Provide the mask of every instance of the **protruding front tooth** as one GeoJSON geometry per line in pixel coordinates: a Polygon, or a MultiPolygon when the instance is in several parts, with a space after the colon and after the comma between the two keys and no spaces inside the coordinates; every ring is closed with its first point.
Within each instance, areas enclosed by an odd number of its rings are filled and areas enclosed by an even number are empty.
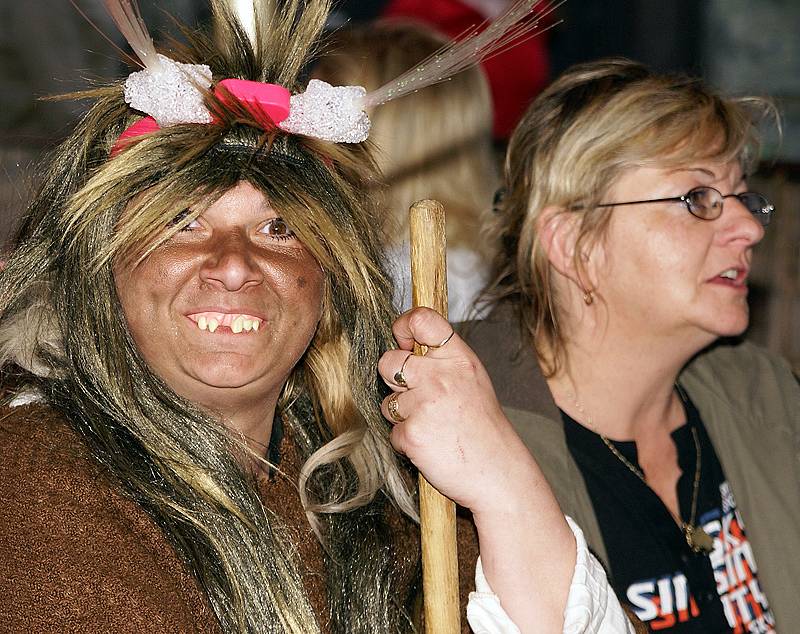
{"type": "Polygon", "coordinates": [[[737,273],[736,269],[729,269],[720,274],[721,277],[724,277],[730,279],[736,279],[737,275],[737,273]]]}
{"type": "Polygon", "coordinates": [[[242,323],[243,323],[243,329],[249,333],[252,329],[253,325],[253,321],[249,319],[245,318],[242,323]]]}
{"type": "Polygon", "coordinates": [[[252,325],[253,331],[257,332],[259,330],[260,322],[258,319],[254,319],[252,325]]]}
{"type": "Polygon", "coordinates": [[[210,318],[208,321],[208,330],[213,333],[215,332],[219,325],[219,322],[214,318],[210,318]]]}
{"type": "Polygon", "coordinates": [[[242,331],[243,327],[244,318],[240,315],[233,320],[231,325],[231,329],[234,333],[238,334],[242,331]]]}
{"type": "Polygon", "coordinates": [[[201,315],[197,322],[197,326],[198,326],[200,330],[206,330],[208,326],[208,321],[206,317],[201,315]]]}

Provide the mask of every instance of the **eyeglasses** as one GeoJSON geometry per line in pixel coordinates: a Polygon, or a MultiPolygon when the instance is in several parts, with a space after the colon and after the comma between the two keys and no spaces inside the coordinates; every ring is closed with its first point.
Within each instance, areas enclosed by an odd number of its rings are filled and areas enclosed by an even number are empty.
{"type": "Polygon", "coordinates": [[[596,207],[606,207],[661,202],[683,202],[691,214],[700,219],[709,221],[719,218],[722,213],[724,200],[731,197],[737,198],[758,220],[762,226],[767,226],[771,220],[771,216],[775,208],[762,193],[748,192],[724,195],[715,188],[707,186],[703,186],[692,189],[683,196],[656,199],[600,204],[596,207]]]}

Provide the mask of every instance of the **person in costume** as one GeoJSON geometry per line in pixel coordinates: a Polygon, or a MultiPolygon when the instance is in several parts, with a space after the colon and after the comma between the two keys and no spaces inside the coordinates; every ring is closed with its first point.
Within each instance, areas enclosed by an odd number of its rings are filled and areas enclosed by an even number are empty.
{"type": "Polygon", "coordinates": [[[83,93],[95,103],[53,158],[40,191],[23,219],[0,281],[0,335],[5,403],[0,424],[0,621],[11,631],[151,632],[413,632],[418,572],[416,510],[405,463],[395,456],[393,444],[441,490],[474,512],[482,557],[468,611],[478,631],[621,631],[630,626],[577,529],[571,530],[532,459],[503,416],[478,365],[463,373],[474,358],[446,321],[423,309],[403,315],[393,327],[400,349],[380,354],[392,345],[391,289],[379,258],[381,248],[367,182],[375,177],[364,141],[369,128],[363,89],[310,82],[303,91],[299,77],[327,17],[327,2],[255,3],[253,21],[240,20],[225,1],[214,0],[214,34],[191,34],[189,47],[157,53],[132,1],[107,0],[113,16],[144,66],[124,82],[83,93]],[[432,347],[428,358],[404,365],[412,339],[432,347]],[[466,404],[456,387],[468,390],[472,416],[441,424],[466,404]],[[380,416],[381,398],[387,391],[375,373],[379,358],[384,379],[395,391],[381,404],[394,429],[380,416]]]}
{"type": "Polygon", "coordinates": [[[487,320],[472,327],[468,339],[486,366],[505,411],[542,468],[563,509],[585,530],[590,547],[607,567],[615,592],[654,630],[676,632],[787,632],[800,617],[793,589],[800,574],[800,473],[796,456],[800,434],[800,387],[785,361],[737,338],[748,325],[747,282],[753,252],[775,210],[764,196],[748,189],[746,178],[757,162],[757,125],[775,110],[763,99],[725,97],[696,79],[657,74],[630,60],[604,60],[574,67],[561,76],[533,103],[512,138],[507,157],[505,198],[495,222],[494,310],[487,320]]]}
{"type": "MultiPolygon", "coordinates": [[[[370,114],[370,140],[376,147],[375,157],[381,172],[384,188],[375,192],[384,200],[386,232],[388,236],[387,257],[392,261],[396,292],[395,304],[401,311],[411,307],[408,208],[417,200],[431,198],[443,203],[447,216],[448,315],[451,321],[463,321],[470,315],[473,302],[488,280],[489,254],[481,229],[498,185],[497,168],[492,146],[492,102],[487,80],[480,68],[474,66],[446,81],[380,107],[370,114]]],[[[383,20],[339,30],[328,48],[329,52],[314,65],[312,75],[335,85],[360,85],[371,91],[390,81],[422,59],[436,53],[449,40],[423,24],[406,20],[383,20]]]]}

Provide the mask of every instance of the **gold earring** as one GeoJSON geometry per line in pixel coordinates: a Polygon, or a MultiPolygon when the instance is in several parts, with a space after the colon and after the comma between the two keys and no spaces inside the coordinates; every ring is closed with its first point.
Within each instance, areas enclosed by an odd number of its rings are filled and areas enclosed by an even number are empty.
{"type": "Polygon", "coordinates": [[[583,299],[584,303],[588,306],[592,304],[594,300],[594,296],[592,291],[590,290],[585,290],[583,294],[583,299]]]}

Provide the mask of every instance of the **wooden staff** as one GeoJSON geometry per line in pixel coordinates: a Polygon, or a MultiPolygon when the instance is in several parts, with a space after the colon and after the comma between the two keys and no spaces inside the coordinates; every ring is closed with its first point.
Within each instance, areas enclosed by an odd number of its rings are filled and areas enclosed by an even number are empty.
{"type": "MultiPolygon", "coordinates": [[[[429,634],[460,634],[460,619],[455,504],[436,490],[420,474],[419,487],[425,628],[429,634]]],[[[410,240],[413,307],[425,306],[433,309],[446,318],[448,314],[447,305],[446,244],[444,209],[438,201],[422,200],[413,204],[410,209],[410,240]]],[[[415,344],[414,354],[423,355],[428,349],[415,344]]]]}

